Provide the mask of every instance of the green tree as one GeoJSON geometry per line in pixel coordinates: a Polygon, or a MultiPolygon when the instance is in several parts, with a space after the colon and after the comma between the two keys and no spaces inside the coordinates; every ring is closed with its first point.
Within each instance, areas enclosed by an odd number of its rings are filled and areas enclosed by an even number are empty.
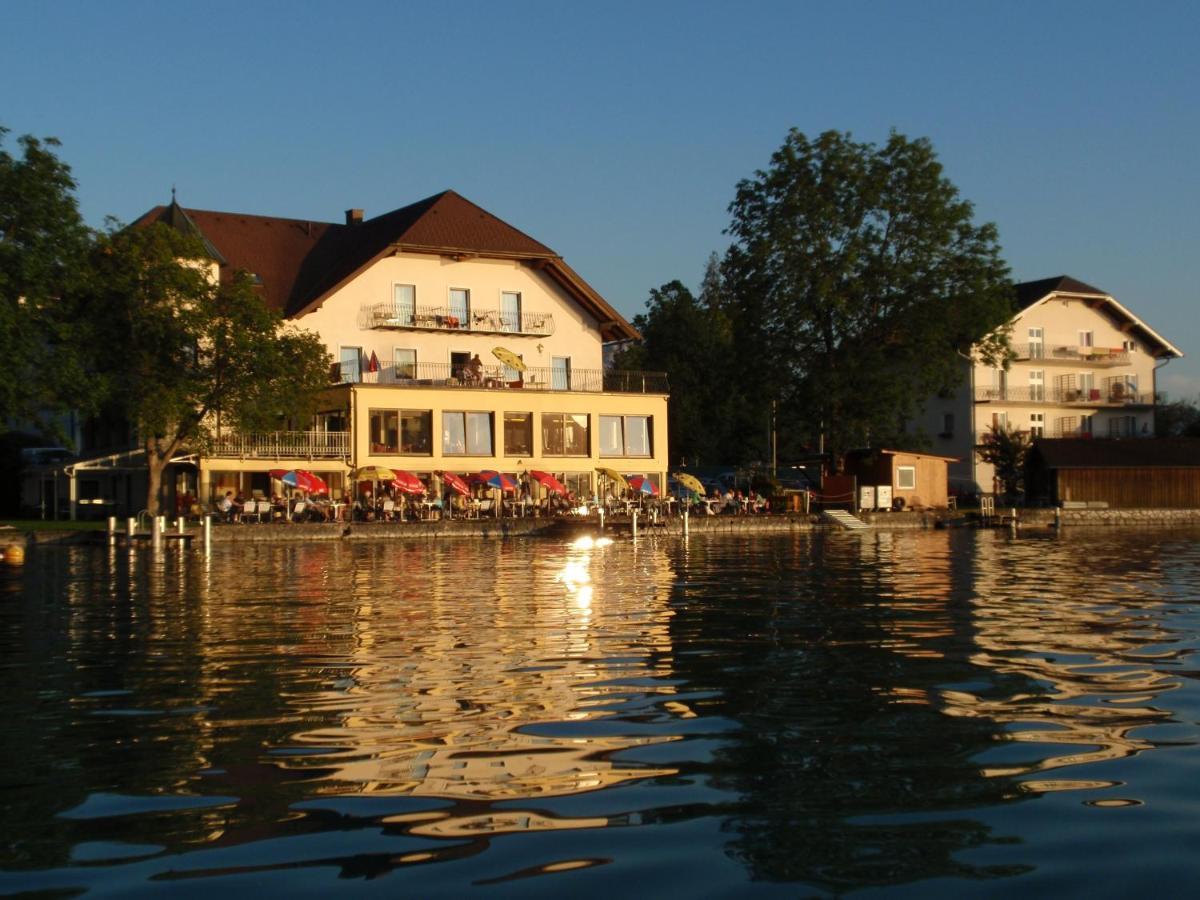
{"type": "Polygon", "coordinates": [[[1200,437],[1200,398],[1192,401],[1176,401],[1158,405],[1155,409],[1155,431],[1157,437],[1200,437]]]}
{"type": "Polygon", "coordinates": [[[770,167],[738,185],[729,232],[735,239],[724,260],[729,304],[741,364],[743,407],[753,409],[779,402],[783,433],[815,443],[820,436],[834,455],[856,444],[896,440],[925,397],[954,388],[964,374],[961,355],[979,341],[988,361],[1002,361],[1007,343],[1002,328],[1012,314],[1011,287],[992,224],[973,225],[973,208],[944,176],[930,142],[893,133],[883,147],[851,141],[850,135],[829,131],[812,140],[794,129],[772,158],[770,167]]]}
{"type": "Polygon", "coordinates": [[[996,476],[1004,486],[1004,491],[1010,498],[1024,492],[1026,465],[1029,452],[1032,447],[1032,437],[1030,433],[1007,425],[990,427],[981,444],[976,447],[975,451],[981,460],[992,465],[996,476]]]}
{"type": "MultiPolygon", "coordinates": [[[[729,401],[725,375],[732,358],[729,327],[722,312],[697,299],[687,287],[676,279],[650,291],[646,312],[635,317],[634,324],[642,333],[643,341],[626,349],[615,361],[616,367],[668,372],[671,394],[668,412],[670,439],[669,457],[674,464],[723,461],[729,401]]],[[[711,262],[703,290],[719,290],[719,275],[711,262]]]]}
{"type": "Polygon", "coordinates": [[[90,394],[75,349],[79,344],[76,310],[71,306],[85,272],[84,262],[93,236],[80,217],[74,193],[76,185],[68,166],[56,157],[57,139],[40,140],[28,135],[18,138],[21,154],[13,156],[2,145],[8,130],[0,127],[0,431],[9,420],[55,432],[57,423],[46,414],[58,411],[85,406],[90,394]]]}
{"type": "Polygon", "coordinates": [[[181,450],[202,450],[213,436],[217,423],[246,431],[278,427],[285,419],[303,423],[312,415],[319,391],[328,384],[330,358],[317,336],[284,324],[243,277],[218,285],[209,276],[203,249],[195,240],[163,225],[116,231],[100,238],[93,253],[91,289],[86,306],[92,373],[109,410],[133,424],[146,457],[149,473],[147,508],[154,515],[160,508],[163,469],[181,450]]]}

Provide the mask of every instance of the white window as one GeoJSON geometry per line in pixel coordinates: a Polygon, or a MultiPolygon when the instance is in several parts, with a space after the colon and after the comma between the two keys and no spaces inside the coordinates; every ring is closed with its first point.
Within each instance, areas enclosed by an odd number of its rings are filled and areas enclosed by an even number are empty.
{"type": "Polygon", "coordinates": [[[470,290],[451,288],[449,292],[449,313],[457,322],[459,328],[468,328],[470,320],[470,290]]]}
{"type": "Polygon", "coordinates": [[[993,412],[992,417],[992,426],[996,431],[1000,431],[1006,429],[1008,424],[1008,417],[1006,412],[993,412]]]}
{"type": "Polygon", "coordinates": [[[1044,434],[1044,429],[1045,425],[1043,413],[1030,413],[1030,433],[1033,438],[1041,438],[1044,434]]]}
{"type": "Polygon", "coordinates": [[[1124,340],[1122,343],[1123,350],[1129,353],[1134,353],[1137,349],[1136,342],[1131,340],[1124,340]]]}
{"type": "Polygon", "coordinates": [[[570,358],[564,357],[552,357],[551,390],[570,390],[571,373],[570,358]]]}
{"type": "Polygon", "coordinates": [[[521,332],[521,294],[517,292],[506,292],[501,293],[501,330],[508,332],[521,332]]]}
{"type": "Polygon", "coordinates": [[[1094,416],[1091,414],[1080,416],[1080,424],[1079,431],[1081,435],[1087,435],[1089,436],[1093,434],[1093,422],[1094,416]]]}
{"type": "Polygon", "coordinates": [[[1082,330],[1078,332],[1079,339],[1078,344],[1081,348],[1089,348],[1094,346],[1094,333],[1091,331],[1084,331],[1082,330]]]}
{"type": "Polygon", "coordinates": [[[341,347],[339,353],[341,381],[345,383],[356,383],[361,381],[362,359],[362,347],[341,347]]]}
{"type": "Polygon", "coordinates": [[[915,466],[897,466],[896,471],[896,487],[899,489],[916,489],[916,470],[915,466]]]}
{"type": "Polygon", "coordinates": [[[394,377],[398,379],[415,379],[417,370],[417,353],[415,348],[394,348],[393,353],[394,377]]]}
{"type": "Polygon", "coordinates": [[[396,320],[403,325],[412,325],[415,317],[415,285],[395,284],[393,290],[393,303],[394,307],[393,314],[396,320]]]}
{"type": "Polygon", "coordinates": [[[1044,357],[1044,332],[1042,327],[1030,327],[1028,330],[1029,354],[1029,358],[1034,359],[1039,359],[1044,357]]]}
{"type": "Polygon", "coordinates": [[[1029,399],[1033,401],[1044,401],[1045,397],[1044,370],[1030,370],[1029,375],[1029,399]]]}

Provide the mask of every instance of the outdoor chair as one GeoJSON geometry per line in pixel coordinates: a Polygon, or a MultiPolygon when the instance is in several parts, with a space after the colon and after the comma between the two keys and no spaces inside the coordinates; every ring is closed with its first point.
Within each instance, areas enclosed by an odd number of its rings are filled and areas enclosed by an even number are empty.
{"type": "Polygon", "coordinates": [[[394,521],[396,518],[396,510],[394,501],[391,499],[384,499],[382,507],[382,518],[386,521],[394,521]]]}
{"type": "Polygon", "coordinates": [[[493,508],[493,500],[489,499],[485,499],[479,501],[479,502],[475,509],[476,513],[476,518],[492,514],[493,508]]]}
{"type": "Polygon", "coordinates": [[[306,518],[306,510],[308,505],[306,501],[301,500],[297,502],[292,512],[292,521],[299,522],[306,518]]]}

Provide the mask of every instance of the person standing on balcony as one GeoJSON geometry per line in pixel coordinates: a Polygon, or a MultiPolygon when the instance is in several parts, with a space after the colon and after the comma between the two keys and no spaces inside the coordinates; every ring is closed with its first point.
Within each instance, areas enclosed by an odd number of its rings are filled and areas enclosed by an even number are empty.
{"type": "Polygon", "coordinates": [[[466,381],[471,384],[481,384],[483,375],[483,366],[482,361],[477,352],[468,363],[465,369],[466,381]]]}

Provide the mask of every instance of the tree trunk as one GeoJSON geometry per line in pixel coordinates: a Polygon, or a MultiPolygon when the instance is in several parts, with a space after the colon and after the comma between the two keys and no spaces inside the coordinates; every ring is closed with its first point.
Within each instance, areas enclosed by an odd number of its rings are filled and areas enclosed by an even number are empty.
{"type": "Polygon", "coordinates": [[[152,517],[160,514],[162,487],[162,476],[170,457],[169,454],[162,453],[161,442],[155,439],[150,439],[145,442],[148,481],[146,509],[152,517]]]}

